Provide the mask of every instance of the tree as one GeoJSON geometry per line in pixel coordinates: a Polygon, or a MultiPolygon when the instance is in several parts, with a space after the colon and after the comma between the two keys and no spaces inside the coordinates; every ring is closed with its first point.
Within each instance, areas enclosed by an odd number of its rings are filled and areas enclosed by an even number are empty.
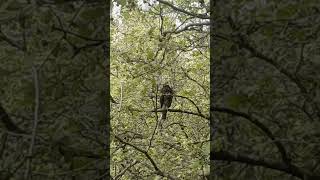
{"type": "Polygon", "coordinates": [[[108,155],[105,131],[106,126],[105,119],[106,84],[107,80],[105,73],[107,60],[105,58],[104,45],[108,40],[106,36],[108,29],[107,25],[108,5],[105,1],[90,3],[83,1],[36,1],[10,0],[0,2],[1,9],[0,52],[1,57],[0,68],[1,125],[0,137],[0,179],[91,179],[107,176],[105,162],[108,155]],[[94,164],[95,168],[87,168],[94,164]]]}
{"type": "Polygon", "coordinates": [[[298,179],[319,179],[320,172],[318,167],[319,159],[316,152],[319,148],[318,135],[319,103],[317,99],[317,80],[319,76],[316,59],[318,44],[316,40],[318,36],[315,24],[320,19],[315,1],[276,1],[214,1],[213,14],[214,25],[212,29],[214,33],[212,37],[213,50],[211,74],[214,79],[212,87],[213,99],[211,107],[211,113],[214,127],[212,127],[214,133],[211,146],[212,174],[213,179],[298,179]]]}
{"type": "MultiPolygon", "coordinates": [[[[127,179],[150,179],[162,177],[169,179],[200,179],[209,173],[209,59],[208,39],[209,35],[207,18],[203,20],[175,10],[187,8],[189,13],[194,14],[205,12],[205,8],[199,8],[197,0],[193,6],[184,1],[177,1],[173,4],[166,1],[145,1],[136,1],[136,7],[122,1],[118,0],[119,4],[115,5],[112,28],[111,55],[111,83],[111,94],[119,104],[112,104],[112,127],[114,139],[111,145],[112,166],[111,171],[112,176],[127,179]],[[163,94],[162,86],[167,83],[174,91],[173,101],[168,111],[169,115],[165,121],[159,122],[163,112],[161,98],[163,94]],[[162,124],[162,128],[157,125],[162,124]]],[[[207,14],[198,16],[208,18],[207,14]]]]}

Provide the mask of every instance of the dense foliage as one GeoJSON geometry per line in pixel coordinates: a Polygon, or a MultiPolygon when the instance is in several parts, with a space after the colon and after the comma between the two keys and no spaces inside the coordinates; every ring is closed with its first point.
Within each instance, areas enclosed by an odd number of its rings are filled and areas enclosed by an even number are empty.
{"type": "Polygon", "coordinates": [[[317,0],[291,1],[241,0],[219,1],[197,0],[116,0],[112,1],[88,0],[7,0],[0,3],[0,179],[108,179],[109,173],[113,179],[184,179],[245,180],[249,179],[278,180],[296,179],[311,180],[320,180],[319,134],[320,122],[319,79],[319,34],[320,8],[317,0]],[[160,107],[161,88],[166,84],[174,89],[174,97],[165,119],[160,119],[163,111],[160,107]],[[111,112],[105,103],[110,96],[111,112]],[[106,122],[109,112],[111,126],[106,122]],[[108,75],[109,62],[111,67],[108,75]],[[111,62],[108,56],[111,52],[111,62]],[[111,47],[107,46],[110,40],[111,47]]]}
{"type": "Polygon", "coordinates": [[[212,179],[262,179],[266,180],[303,179],[320,179],[319,154],[319,125],[320,120],[319,81],[319,24],[320,18],[318,1],[309,0],[303,1],[266,1],[236,0],[226,2],[216,1],[213,8],[213,24],[212,50],[213,64],[211,70],[214,78],[213,85],[213,91],[212,112],[215,129],[212,146],[212,159],[218,161],[212,161],[212,179]]]}
{"type": "MultiPolygon", "coordinates": [[[[208,42],[209,30],[199,25],[193,30],[185,30],[179,31],[192,23],[200,23],[199,18],[194,18],[176,11],[164,4],[143,4],[138,2],[134,8],[129,4],[122,4],[120,16],[114,11],[114,20],[112,25],[111,56],[111,83],[112,96],[116,102],[112,106],[112,128],[115,138],[111,146],[112,166],[111,171],[113,176],[129,179],[152,179],[163,176],[169,179],[199,179],[209,173],[209,53],[208,42]],[[164,122],[160,122],[160,104],[159,100],[161,87],[167,83],[174,89],[174,97],[172,105],[164,122]]],[[[196,12],[203,10],[190,7],[182,1],[176,5],[183,7],[187,7],[196,12]]]]}
{"type": "Polygon", "coordinates": [[[104,136],[102,132],[105,127],[104,119],[105,113],[103,101],[105,97],[107,78],[105,74],[105,63],[103,45],[107,40],[105,36],[108,30],[106,18],[109,12],[104,2],[91,2],[37,1],[10,0],[1,2],[0,57],[0,88],[1,106],[3,110],[1,114],[0,179],[61,179],[89,179],[105,175],[106,152],[104,136]],[[14,128],[9,128],[10,122],[8,118],[25,132],[18,131],[14,128]]]}

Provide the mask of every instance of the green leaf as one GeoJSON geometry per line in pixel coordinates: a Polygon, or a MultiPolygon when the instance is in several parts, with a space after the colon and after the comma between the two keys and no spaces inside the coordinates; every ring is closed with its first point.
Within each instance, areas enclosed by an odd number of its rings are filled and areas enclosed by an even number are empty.
{"type": "Polygon", "coordinates": [[[154,56],[154,54],[152,50],[150,48],[147,53],[147,56],[148,60],[152,60],[154,56]]]}

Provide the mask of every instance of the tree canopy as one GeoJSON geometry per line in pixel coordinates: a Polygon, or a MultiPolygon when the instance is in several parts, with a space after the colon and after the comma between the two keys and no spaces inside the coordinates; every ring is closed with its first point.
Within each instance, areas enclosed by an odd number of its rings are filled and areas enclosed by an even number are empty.
{"type": "Polygon", "coordinates": [[[214,132],[211,147],[212,169],[211,173],[213,179],[301,179],[319,179],[320,174],[319,163],[319,90],[318,51],[319,45],[318,27],[317,23],[320,19],[317,1],[252,1],[248,0],[240,1],[235,0],[226,2],[214,1],[213,16],[212,57],[213,64],[211,70],[214,79],[212,87],[213,99],[211,107],[214,132]]]}
{"type": "Polygon", "coordinates": [[[319,4],[317,0],[292,1],[238,0],[225,1],[213,0],[117,0],[110,1],[91,0],[9,0],[0,2],[0,169],[0,179],[182,179],[245,180],[249,179],[278,180],[320,180],[319,153],[320,146],[319,137],[320,104],[319,95],[319,4]],[[171,106],[167,109],[160,106],[161,89],[166,85],[173,89],[171,106]],[[164,119],[162,113],[167,113],[164,119]]]}
{"type": "Polygon", "coordinates": [[[115,139],[111,145],[112,165],[111,169],[112,175],[126,179],[153,179],[161,176],[170,179],[200,179],[209,173],[209,154],[210,146],[209,137],[210,133],[209,128],[209,36],[208,19],[203,20],[175,10],[174,6],[185,9],[191,13],[198,14],[207,12],[205,7],[200,7],[196,0],[191,6],[183,1],[174,4],[164,1],[155,1],[145,2],[139,1],[134,5],[120,2],[114,3],[113,20],[111,30],[111,93],[116,103],[112,103],[111,123],[115,139]],[[161,111],[159,99],[161,94],[160,90],[164,84],[168,84],[174,89],[174,98],[166,119],[161,123],[161,111]]]}
{"type": "Polygon", "coordinates": [[[104,44],[108,41],[106,37],[109,30],[107,18],[109,14],[108,9],[108,3],[100,1],[91,2],[87,1],[38,1],[10,0],[1,2],[0,54],[1,58],[0,65],[0,104],[1,131],[0,148],[0,179],[90,179],[94,177],[103,177],[106,169],[105,164],[108,153],[106,148],[107,138],[104,134],[105,124],[105,109],[107,76],[105,72],[107,62],[104,44]]]}

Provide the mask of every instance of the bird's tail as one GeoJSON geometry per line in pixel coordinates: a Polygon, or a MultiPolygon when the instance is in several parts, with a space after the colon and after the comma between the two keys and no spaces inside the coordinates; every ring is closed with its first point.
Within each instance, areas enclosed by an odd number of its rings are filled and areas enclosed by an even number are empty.
{"type": "Polygon", "coordinates": [[[161,119],[164,120],[166,119],[167,115],[168,107],[165,105],[163,105],[162,110],[164,110],[162,113],[161,119]]]}
{"type": "Polygon", "coordinates": [[[162,115],[161,119],[164,120],[166,119],[167,115],[167,110],[163,112],[162,111],[162,115]]]}
{"type": "Polygon", "coordinates": [[[167,116],[167,109],[169,109],[165,106],[161,109],[164,110],[161,115],[159,123],[160,129],[162,129],[163,122],[166,120],[167,116]]]}

